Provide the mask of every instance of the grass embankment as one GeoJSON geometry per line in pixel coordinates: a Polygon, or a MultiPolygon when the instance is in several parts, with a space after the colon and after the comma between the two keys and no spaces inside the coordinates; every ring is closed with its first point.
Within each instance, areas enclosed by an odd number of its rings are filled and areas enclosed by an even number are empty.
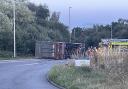
{"type": "Polygon", "coordinates": [[[104,85],[106,81],[105,79],[105,75],[104,72],[99,71],[95,71],[88,67],[80,67],[78,68],[77,66],[77,68],[73,66],[60,65],[58,66],[53,67],[49,73],[49,79],[55,83],[66,88],[67,89],[104,89],[103,86],[104,88],[103,84],[104,85]]]}

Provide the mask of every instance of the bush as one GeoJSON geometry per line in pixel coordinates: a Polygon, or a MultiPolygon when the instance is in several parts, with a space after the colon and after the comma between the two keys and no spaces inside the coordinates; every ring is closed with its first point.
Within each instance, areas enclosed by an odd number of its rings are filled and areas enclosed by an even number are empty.
{"type": "Polygon", "coordinates": [[[12,58],[13,56],[13,52],[5,51],[0,51],[0,58],[12,58]]]}

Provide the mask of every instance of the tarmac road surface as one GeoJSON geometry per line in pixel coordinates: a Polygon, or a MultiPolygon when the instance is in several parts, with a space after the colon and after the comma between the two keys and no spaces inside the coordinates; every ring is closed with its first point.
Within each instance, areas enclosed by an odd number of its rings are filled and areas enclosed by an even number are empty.
{"type": "Polygon", "coordinates": [[[43,60],[36,59],[33,59],[29,60],[16,60],[4,61],[0,61],[0,89],[57,89],[57,88],[50,84],[47,80],[46,76],[48,72],[51,68],[53,66],[56,64],[64,63],[65,61],[46,60],[42,59],[43,60]]]}

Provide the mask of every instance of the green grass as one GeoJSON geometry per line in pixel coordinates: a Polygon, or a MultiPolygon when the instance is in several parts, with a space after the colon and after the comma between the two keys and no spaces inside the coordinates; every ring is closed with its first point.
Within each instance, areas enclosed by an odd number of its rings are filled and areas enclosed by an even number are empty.
{"type": "Polygon", "coordinates": [[[53,81],[55,83],[66,88],[67,89],[104,89],[103,86],[104,85],[106,81],[105,78],[105,74],[103,72],[99,71],[95,71],[88,67],[81,67],[77,68],[79,67],[76,68],[73,66],[60,65],[58,66],[53,67],[49,73],[49,79],[53,81]]]}

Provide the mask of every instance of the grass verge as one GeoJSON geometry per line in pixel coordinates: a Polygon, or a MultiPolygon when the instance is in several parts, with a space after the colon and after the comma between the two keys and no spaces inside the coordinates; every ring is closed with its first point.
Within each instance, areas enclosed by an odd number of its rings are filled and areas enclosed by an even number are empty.
{"type": "Polygon", "coordinates": [[[49,79],[55,83],[61,86],[66,88],[67,89],[104,89],[103,86],[104,85],[106,81],[104,72],[100,71],[95,71],[88,67],[77,67],[77,68],[73,66],[62,65],[58,65],[58,66],[53,67],[49,73],[49,79]]]}

